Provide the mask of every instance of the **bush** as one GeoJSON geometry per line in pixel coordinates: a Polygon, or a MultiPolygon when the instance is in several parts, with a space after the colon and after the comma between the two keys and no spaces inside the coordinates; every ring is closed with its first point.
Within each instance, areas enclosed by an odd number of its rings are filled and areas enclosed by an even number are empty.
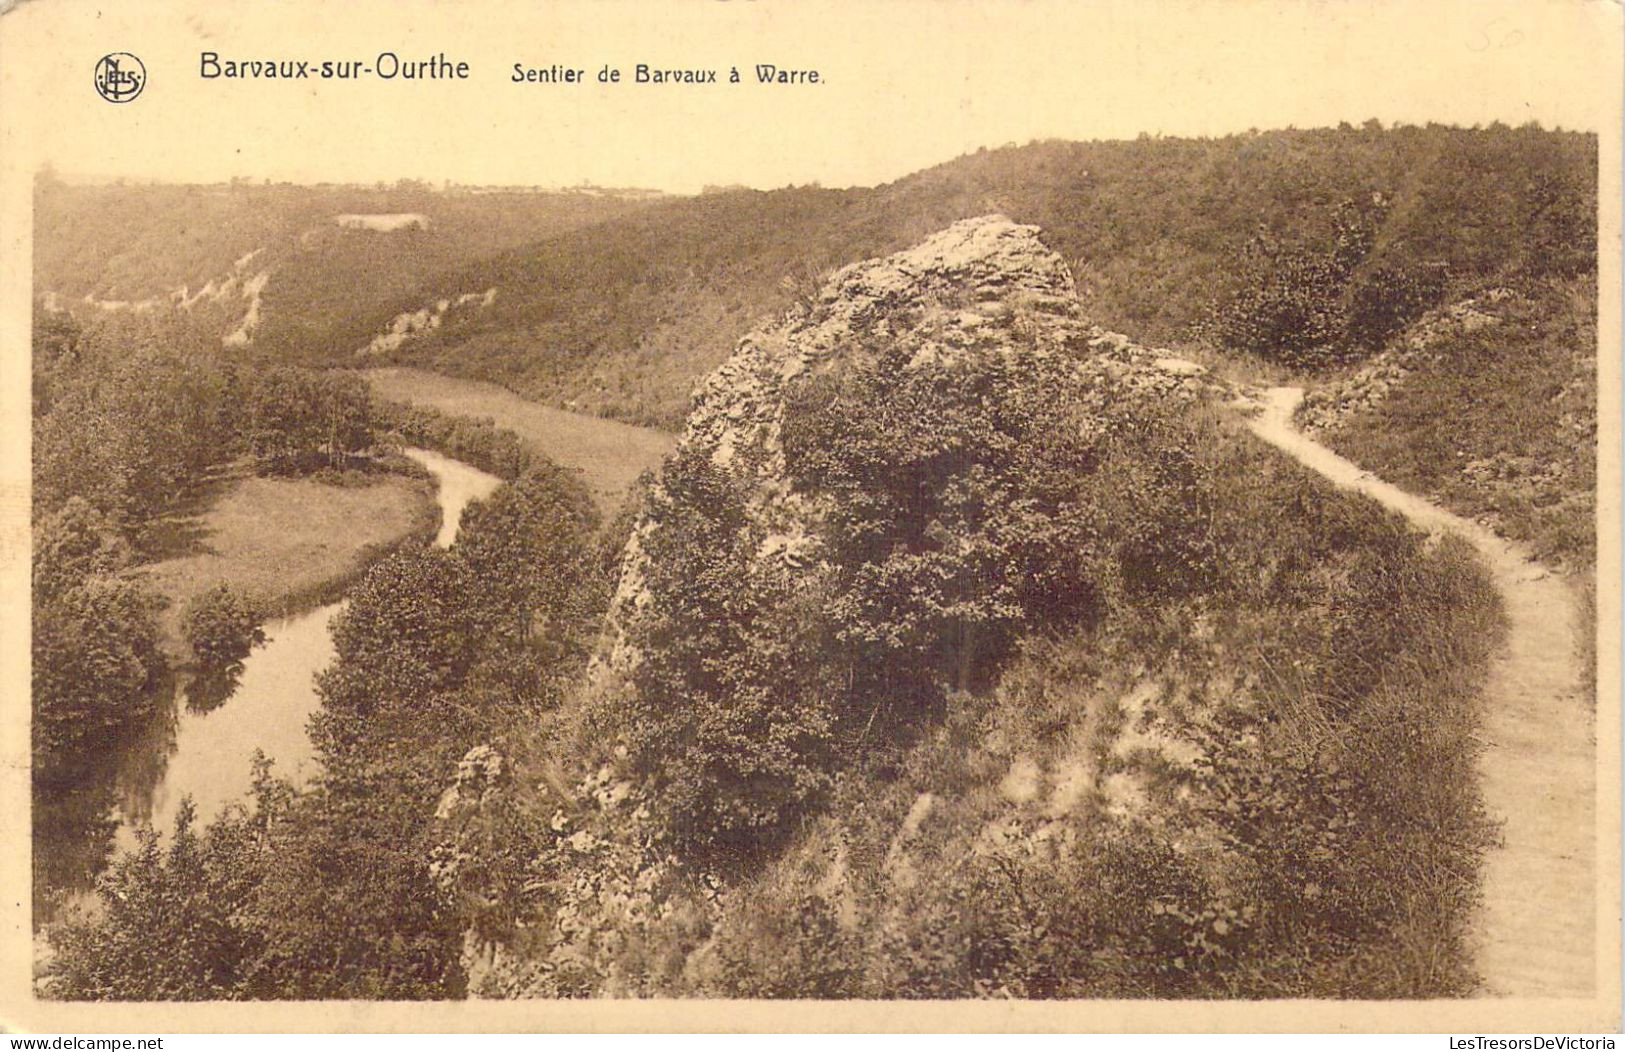
{"type": "Polygon", "coordinates": [[[132,562],[131,550],[110,519],[81,497],[70,497],[58,511],[40,521],[34,535],[32,595],[36,603],[48,601],[94,577],[112,574],[132,562]]]}
{"type": "Polygon", "coordinates": [[[1249,287],[1239,294],[1219,313],[1214,330],[1220,344],[1228,349],[1255,354],[1291,366],[1316,366],[1333,363],[1339,356],[1335,346],[1345,326],[1340,307],[1341,277],[1325,258],[1305,249],[1256,249],[1249,287]]]}
{"type": "Polygon", "coordinates": [[[206,668],[221,669],[236,665],[245,659],[254,646],[262,644],[266,638],[260,623],[262,619],[253,604],[223,583],[193,599],[188,605],[182,617],[181,630],[198,663],[206,668]]]}
{"type": "Polygon", "coordinates": [[[1448,277],[1448,266],[1442,263],[1410,265],[1385,263],[1373,267],[1355,279],[1349,289],[1346,328],[1346,336],[1351,343],[1370,350],[1379,349],[1404,328],[1442,300],[1445,294],[1448,277]]]}
{"type": "Polygon", "coordinates": [[[743,481],[690,448],[667,464],[650,515],[660,525],[643,539],[653,614],[632,626],[631,641],[645,655],[634,676],[633,694],[616,718],[628,738],[633,768],[650,782],[650,801],[664,830],[684,852],[708,860],[730,855],[743,864],[777,848],[796,822],[827,790],[832,765],[830,693],[824,682],[834,673],[819,650],[818,611],[770,580],[752,571],[751,560],[763,534],[746,519],[743,481]]]}
{"type": "Polygon", "coordinates": [[[1288,244],[1266,233],[1252,238],[1234,263],[1243,276],[1241,289],[1213,312],[1205,330],[1222,348],[1254,354],[1293,367],[1316,368],[1357,359],[1363,352],[1380,349],[1388,340],[1444,297],[1450,270],[1445,262],[1415,262],[1400,256],[1380,261],[1371,259],[1378,229],[1389,209],[1382,195],[1373,195],[1369,203],[1348,199],[1333,210],[1331,235],[1323,247],[1310,239],[1288,244]]]}

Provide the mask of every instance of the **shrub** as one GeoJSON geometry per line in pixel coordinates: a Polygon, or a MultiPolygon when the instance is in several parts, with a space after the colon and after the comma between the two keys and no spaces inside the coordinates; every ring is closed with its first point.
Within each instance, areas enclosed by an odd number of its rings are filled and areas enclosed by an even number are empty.
{"type": "Polygon", "coordinates": [[[182,633],[198,663],[207,669],[222,669],[238,664],[246,658],[253,647],[266,641],[260,617],[253,604],[223,582],[198,596],[189,603],[182,617],[181,625],[182,633]]]}
{"type": "Polygon", "coordinates": [[[48,601],[92,577],[110,574],[130,564],[132,557],[130,546],[117,531],[114,523],[83,498],[75,496],[68,499],[58,511],[41,521],[35,533],[33,548],[33,595],[35,602],[48,601]]]}
{"type": "Polygon", "coordinates": [[[149,828],[139,831],[136,849],[120,856],[97,884],[102,913],[94,920],[82,919],[51,932],[55,955],[47,972],[46,988],[52,996],[75,1000],[213,1000],[233,995],[235,972],[254,944],[253,934],[241,924],[239,896],[225,894],[233,868],[239,873],[251,871],[221,836],[200,837],[192,829],[194,809],[191,800],[182,800],[169,848],[161,848],[157,832],[149,828]],[[155,943],[165,948],[163,953],[152,953],[155,943]]]}
{"type": "Polygon", "coordinates": [[[1450,270],[1444,262],[1417,262],[1395,251],[1393,259],[1369,260],[1376,242],[1376,233],[1389,208],[1383,196],[1374,194],[1368,203],[1347,199],[1333,211],[1332,232],[1323,247],[1310,240],[1288,243],[1263,232],[1250,240],[1234,264],[1242,275],[1242,288],[1213,312],[1205,328],[1210,338],[1224,348],[1254,354],[1293,367],[1316,368],[1353,360],[1366,351],[1379,349],[1405,326],[1443,299],[1450,270]]]}
{"type": "Polygon", "coordinates": [[[1379,349],[1404,328],[1443,299],[1448,279],[1448,266],[1442,263],[1408,265],[1401,263],[1384,263],[1372,267],[1353,281],[1349,289],[1346,325],[1346,336],[1351,343],[1366,349],[1379,349]]]}
{"type": "Polygon", "coordinates": [[[1305,250],[1254,247],[1248,285],[1219,312],[1212,329],[1219,343],[1228,349],[1256,354],[1292,366],[1322,365],[1333,357],[1331,348],[1343,325],[1338,306],[1340,290],[1336,275],[1323,258],[1305,250]]]}
{"type": "Polygon", "coordinates": [[[743,481],[692,449],[669,461],[651,507],[657,526],[643,541],[653,613],[634,624],[630,641],[644,653],[619,721],[628,739],[632,764],[652,784],[651,803],[665,831],[679,847],[700,858],[734,857],[742,863],[775,849],[799,818],[827,789],[832,764],[830,695],[824,682],[835,672],[824,659],[817,607],[807,608],[805,589],[799,597],[751,569],[762,531],[746,520],[743,481]]]}
{"type": "Polygon", "coordinates": [[[1111,523],[1104,521],[1092,481],[1107,453],[1103,410],[1080,387],[1061,356],[999,350],[968,351],[954,363],[909,364],[909,346],[881,348],[872,361],[792,388],[787,406],[784,442],[787,465],[798,486],[829,498],[833,505],[824,539],[835,571],[830,609],[839,640],[851,648],[877,688],[890,693],[903,677],[967,686],[987,679],[1024,627],[1096,616],[1111,523]]]}

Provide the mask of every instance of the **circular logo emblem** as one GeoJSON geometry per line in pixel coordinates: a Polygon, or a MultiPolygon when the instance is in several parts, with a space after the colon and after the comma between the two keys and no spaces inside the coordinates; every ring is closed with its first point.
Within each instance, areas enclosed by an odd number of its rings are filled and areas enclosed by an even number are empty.
{"type": "Polygon", "coordinates": [[[107,54],[96,63],[94,81],[97,92],[107,101],[115,103],[126,103],[137,97],[145,87],[147,76],[143,63],[135,55],[125,52],[107,54]]]}

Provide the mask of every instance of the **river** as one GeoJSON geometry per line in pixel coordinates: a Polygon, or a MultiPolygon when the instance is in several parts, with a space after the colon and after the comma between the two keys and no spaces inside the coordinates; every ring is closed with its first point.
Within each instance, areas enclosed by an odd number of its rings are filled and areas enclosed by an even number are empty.
{"type": "MultiPolygon", "coordinates": [[[[199,826],[233,803],[246,800],[252,786],[252,756],[257,748],[273,760],[276,775],[306,785],[319,764],[305,729],[319,703],[314,678],[335,656],[328,626],[344,605],[342,601],[265,624],[266,641],[249,654],[230,693],[203,706],[187,699],[185,690],[176,690],[173,710],[128,750],[106,821],[66,822],[62,837],[50,836],[41,847],[55,858],[45,882],[61,890],[84,892],[107,857],[107,845],[126,850],[136,844],[136,829],[149,823],[162,834],[171,830],[182,799],[192,798],[199,826]]],[[[434,542],[444,548],[453,541],[462,512],[471,501],[489,495],[500,483],[500,479],[430,450],[408,449],[405,453],[435,477],[442,522],[434,542]]]]}

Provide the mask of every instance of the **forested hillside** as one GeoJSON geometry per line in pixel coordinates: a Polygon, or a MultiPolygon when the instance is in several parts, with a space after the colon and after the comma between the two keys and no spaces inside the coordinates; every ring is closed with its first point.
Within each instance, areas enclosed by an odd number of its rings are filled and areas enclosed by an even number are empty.
{"type": "Polygon", "coordinates": [[[84,305],[86,296],[113,311],[215,308],[221,337],[235,331],[253,303],[257,311],[242,340],[275,348],[325,348],[322,341],[387,300],[399,297],[446,269],[635,209],[647,194],[599,192],[477,191],[461,187],[435,191],[425,184],[405,182],[375,187],[234,183],[227,185],[70,185],[48,176],[39,179],[35,199],[35,292],[67,306],[84,305]],[[261,274],[257,292],[248,284],[261,274]]]}
{"type": "MultiPolygon", "coordinates": [[[[683,418],[693,381],[724,358],[748,327],[814,288],[819,275],[850,261],[900,248],[957,219],[994,211],[1042,228],[1046,242],[1074,267],[1084,310],[1100,324],[1157,344],[1224,343],[1210,322],[1215,308],[1297,269],[1304,292],[1364,303],[1459,296],[1494,283],[1587,273],[1594,268],[1596,138],[1535,128],[1366,127],[1257,133],[1210,140],[1152,138],[1102,143],[1043,142],[976,153],[874,189],[736,190],[666,201],[596,225],[576,229],[435,278],[392,304],[397,311],[415,311],[441,297],[498,288],[492,308],[468,313],[382,357],[499,383],[540,400],[672,428],[683,418]],[[1353,273],[1328,280],[1308,250],[1323,251],[1352,210],[1363,242],[1353,273]]],[[[337,355],[362,345],[384,326],[379,318],[355,314],[324,349],[337,355]]],[[[1230,328],[1231,343],[1294,331],[1297,314],[1288,309],[1275,327],[1230,328]]],[[[1378,306],[1375,319],[1352,334],[1377,348],[1391,329],[1378,306]]]]}

